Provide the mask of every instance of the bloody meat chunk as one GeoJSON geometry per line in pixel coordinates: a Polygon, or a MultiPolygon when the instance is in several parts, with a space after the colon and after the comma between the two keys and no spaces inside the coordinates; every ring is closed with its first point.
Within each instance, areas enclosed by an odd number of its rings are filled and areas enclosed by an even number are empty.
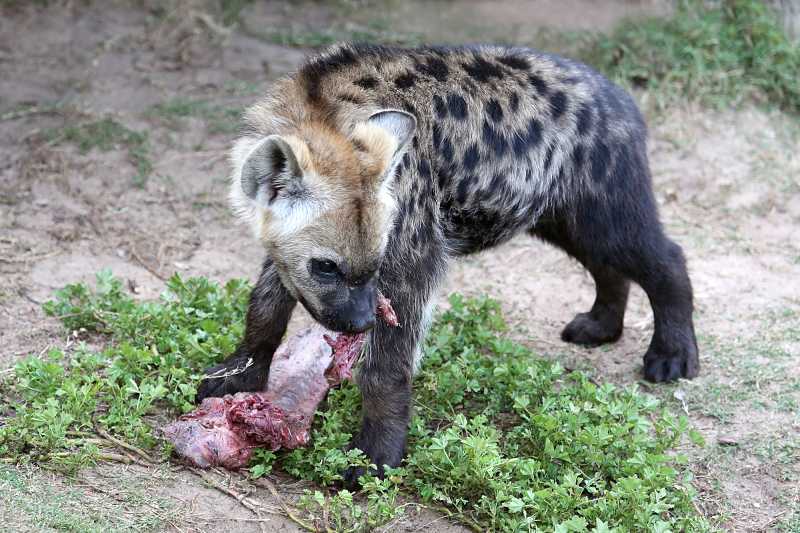
{"type": "MultiPolygon", "coordinates": [[[[221,398],[206,398],[196,410],[181,417],[161,430],[165,438],[175,446],[176,453],[198,467],[221,466],[230,469],[239,469],[247,464],[255,448],[260,447],[293,449],[307,444],[312,420],[317,407],[330,388],[351,377],[352,368],[361,352],[365,337],[363,333],[351,335],[331,332],[318,325],[304,330],[286,340],[276,351],[271,364],[267,390],[263,392],[239,393],[221,398]]],[[[377,313],[388,325],[398,327],[397,317],[388,299],[379,295],[377,313]]]]}
{"type": "Polygon", "coordinates": [[[391,301],[383,295],[379,293],[377,299],[377,315],[388,325],[392,327],[396,327],[400,326],[398,318],[394,310],[391,305],[391,301]]]}

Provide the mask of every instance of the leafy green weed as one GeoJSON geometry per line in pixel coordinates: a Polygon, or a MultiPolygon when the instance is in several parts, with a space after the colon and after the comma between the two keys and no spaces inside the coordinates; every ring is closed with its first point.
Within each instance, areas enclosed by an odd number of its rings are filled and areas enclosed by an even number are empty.
{"type": "MultiPolygon", "coordinates": [[[[359,493],[331,490],[347,466],[367,466],[369,461],[360,450],[344,451],[359,421],[360,395],[352,383],[332,390],[315,420],[310,447],[277,453],[258,451],[249,470],[254,479],[278,470],[319,485],[300,499],[304,519],[318,527],[342,531],[367,531],[400,517],[407,504],[400,503],[416,497],[476,530],[629,531],[702,531],[711,528],[693,509],[691,479],[675,449],[685,433],[699,441],[685,419],[672,416],[653,398],[630,388],[596,384],[579,372],[565,372],[558,364],[542,360],[502,335],[506,327],[496,301],[455,297],[429,333],[424,362],[415,382],[415,414],[411,423],[407,461],[382,479],[365,476],[359,493]]],[[[68,329],[109,338],[108,347],[98,353],[84,345],[22,360],[7,381],[13,400],[1,405],[0,455],[19,463],[34,462],[71,471],[109,455],[94,431],[97,425],[132,444],[151,451],[160,444],[152,429],[168,418],[192,408],[196,386],[204,368],[232,351],[241,336],[249,286],[234,280],[222,287],[202,278],[184,280],[174,275],[158,302],[138,302],[126,294],[120,281],[102,271],[93,290],[82,284],[66,286],[45,309],[60,318],[68,329]]]]}
{"type": "Polygon", "coordinates": [[[112,341],[104,351],[96,352],[81,344],[69,353],[55,348],[42,357],[30,357],[19,362],[14,369],[15,380],[9,386],[19,401],[0,409],[13,413],[0,427],[0,456],[13,456],[19,461],[45,461],[62,468],[74,469],[103,457],[95,439],[90,438],[97,423],[137,446],[151,447],[158,443],[148,419],[168,407],[175,414],[193,408],[195,391],[204,368],[233,350],[240,337],[248,287],[243,281],[231,281],[222,288],[202,278],[184,280],[176,276],[170,279],[160,302],[136,302],[123,291],[121,282],[106,271],[97,275],[97,290],[91,291],[85,284],[73,284],[57,292],[56,299],[44,305],[47,312],[61,318],[68,329],[108,334],[112,341]]]}

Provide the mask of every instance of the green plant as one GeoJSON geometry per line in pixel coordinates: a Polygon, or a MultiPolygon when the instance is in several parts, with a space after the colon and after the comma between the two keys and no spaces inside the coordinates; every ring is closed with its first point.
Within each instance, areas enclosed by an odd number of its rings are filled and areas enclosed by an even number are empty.
{"type": "Polygon", "coordinates": [[[176,275],[170,279],[160,302],[137,302],[124,292],[120,281],[106,271],[97,275],[96,290],[92,291],[84,284],[69,285],[56,293],[56,299],[44,305],[47,312],[60,318],[69,329],[108,334],[112,343],[102,352],[91,351],[83,343],[69,353],[55,348],[42,357],[28,357],[14,367],[14,381],[9,385],[19,400],[0,409],[14,414],[0,429],[0,455],[15,457],[17,461],[47,462],[57,467],[71,470],[110,455],[101,449],[104,443],[93,437],[97,424],[137,446],[151,447],[158,443],[148,419],[166,408],[175,414],[193,408],[195,388],[207,366],[232,350],[242,333],[242,317],[245,307],[248,287],[243,281],[232,281],[222,287],[200,278],[184,280],[176,275]]]}
{"type": "MultiPolygon", "coordinates": [[[[497,303],[487,299],[467,300],[454,296],[449,310],[439,318],[429,334],[424,364],[415,382],[416,414],[412,422],[406,466],[391,472],[380,494],[392,498],[394,485],[421,497],[427,503],[448,508],[455,518],[479,530],[554,529],[558,531],[610,530],[697,531],[710,527],[692,509],[691,475],[682,473],[679,464],[686,459],[669,453],[685,431],[699,444],[702,440],[683,418],[677,419],[659,408],[658,401],[631,388],[622,390],[610,385],[596,385],[581,373],[565,373],[559,365],[534,358],[528,350],[500,336],[505,327],[497,303]]],[[[326,408],[316,422],[311,447],[278,454],[274,464],[292,474],[326,485],[338,480],[343,465],[363,462],[363,456],[338,450],[349,441],[358,422],[359,398],[353,386],[345,386],[329,394],[326,408]]],[[[344,502],[319,494],[309,495],[305,502],[340,510],[344,502]]]]}
{"type": "Polygon", "coordinates": [[[217,0],[221,14],[221,19],[224,25],[228,26],[233,25],[239,22],[241,12],[244,8],[253,3],[253,0],[217,0]]]}
{"type": "MultiPolygon", "coordinates": [[[[450,513],[453,518],[479,530],[631,531],[706,530],[709,526],[692,508],[691,476],[682,469],[683,456],[673,451],[685,432],[698,443],[700,439],[683,418],[674,418],[653,398],[631,389],[596,384],[583,374],[566,372],[557,364],[536,358],[530,351],[504,337],[505,325],[497,303],[488,299],[464,299],[456,295],[431,329],[425,349],[426,357],[415,384],[416,412],[411,423],[407,460],[401,468],[388,470],[384,480],[365,475],[359,493],[330,490],[348,466],[370,466],[361,450],[344,451],[359,423],[360,397],[356,386],[348,384],[331,391],[315,420],[309,447],[280,452],[257,451],[249,472],[254,479],[277,470],[320,484],[301,499],[304,521],[339,531],[365,531],[397,518],[404,508],[398,499],[405,494],[450,513]]],[[[0,454],[22,464],[29,461],[70,470],[114,455],[108,440],[98,439],[107,431],[130,444],[150,451],[159,444],[152,428],[193,406],[194,392],[203,368],[232,351],[240,336],[249,286],[234,280],[221,287],[202,278],[184,280],[174,275],[158,302],[138,302],[125,293],[121,281],[102,271],[93,290],[82,284],[68,285],[45,308],[80,335],[103,334],[110,340],[107,348],[98,352],[81,345],[70,351],[57,350],[19,362],[7,384],[15,400],[0,406],[8,417],[0,428],[0,454]]]]}
{"type": "Polygon", "coordinates": [[[403,469],[388,469],[386,479],[380,479],[373,476],[363,476],[361,490],[357,496],[348,490],[341,490],[335,493],[326,494],[319,490],[306,490],[298,503],[306,512],[306,518],[314,523],[323,525],[336,532],[352,532],[369,531],[389,522],[402,514],[404,506],[397,503],[400,492],[400,483],[403,473],[403,469]]]}

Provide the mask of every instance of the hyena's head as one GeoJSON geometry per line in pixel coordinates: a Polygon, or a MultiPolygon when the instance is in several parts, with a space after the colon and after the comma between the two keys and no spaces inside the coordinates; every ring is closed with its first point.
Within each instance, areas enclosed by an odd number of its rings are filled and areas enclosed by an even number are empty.
{"type": "Polygon", "coordinates": [[[248,136],[238,141],[233,150],[234,170],[231,195],[234,206],[253,228],[276,267],[284,285],[323,326],[336,331],[359,332],[371,328],[375,321],[377,273],[383,258],[396,207],[392,187],[393,175],[415,130],[416,122],[413,116],[402,111],[386,110],[374,114],[345,133],[318,123],[293,128],[290,135],[248,136]]]}

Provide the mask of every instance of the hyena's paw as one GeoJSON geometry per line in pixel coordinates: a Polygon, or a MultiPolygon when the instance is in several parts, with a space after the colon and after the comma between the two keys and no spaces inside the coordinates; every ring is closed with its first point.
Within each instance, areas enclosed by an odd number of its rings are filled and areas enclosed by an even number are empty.
{"type": "Polygon", "coordinates": [[[588,346],[594,346],[618,340],[622,333],[622,326],[621,321],[616,317],[606,313],[597,313],[590,312],[578,314],[562,331],[561,337],[563,341],[588,346]]]}
{"type": "Polygon", "coordinates": [[[681,378],[691,379],[697,376],[699,371],[699,360],[696,346],[692,341],[687,341],[670,350],[659,349],[651,346],[644,357],[644,375],[647,380],[653,382],[663,382],[674,381],[681,378]]]}
{"type": "Polygon", "coordinates": [[[221,397],[227,394],[233,394],[240,392],[258,391],[263,389],[267,381],[268,371],[263,365],[256,363],[250,358],[246,356],[234,356],[219,364],[205,370],[205,378],[198,387],[196,398],[197,403],[208,397],[221,397]]]}
{"type": "MultiPolygon", "coordinates": [[[[382,478],[384,475],[384,465],[390,467],[395,467],[399,466],[404,455],[404,439],[394,443],[380,441],[374,433],[373,436],[367,435],[362,431],[353,441],[350,448],[357,448],[363,451],[370,459],[373,464],[378,465],[377,470],[372,470],[368,473],[382,478]]],[[[368,472],[362,467],[350,467],[342,473],[343,480],[342,483],[345,489],[353,490],[359,488],[359,478],[368,472]]]]}

